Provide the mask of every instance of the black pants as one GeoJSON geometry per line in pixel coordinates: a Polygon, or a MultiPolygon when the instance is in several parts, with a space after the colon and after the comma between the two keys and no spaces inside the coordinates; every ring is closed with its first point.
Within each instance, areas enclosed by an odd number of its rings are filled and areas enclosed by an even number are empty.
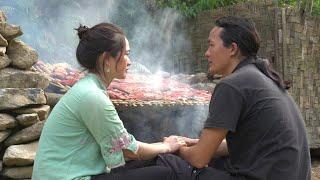
{"type": "Polygon", "coordinates": [[[174,172],[170,167],[160,166],[156,164],[156,159],[152,160],[144,161],[131,161],[127,162],[124,166],[118,168],[112,169],[111,173],[107,173],[93,176],[92,175],[91,180],[150,180],[175,180],[176,178],[174,172]]]}
{"type": "Polygon", "coordinates": [[[231,176],[228,172],[224,170],[224,162],[227,158],[216,158],[211,161],[208,167],[201,169],[197,169],[191,166],[185,161],[179,157],[171,154],[166,154],[162,155],[159,155],[157,159],[145,161],[133,161],[127,162],[125,166],[114,169],[108,174],[104,174],[92,176],[91,180],[150,180],[212,180],[237,180],[237,178],[231,176]]]}
{"type": "Polygon", "coordinates": [[[195,168],[191,166],[185,161],[179,157],[171,154],[167,154],[165,155],[159,155],[157,162],[157,164],[169,167],[173,170],[176,176],[177,180],[238,180],[238,179],[227,172],[224,168],[224,164],[227,159],[227,157],[223,157],[215,158],[210,162],[208,167],[200,169],[195,168]]]}
{"type": "Polygon", "coordinates": [[[132,169],[124,172],[113,173],[109,173],[93,176],[92,175],[91,180],[174,180],[174,174],[172,170],[170,168],[158,166],[151,166],[149,167],[140,168],[136,169],[132,169]]]}

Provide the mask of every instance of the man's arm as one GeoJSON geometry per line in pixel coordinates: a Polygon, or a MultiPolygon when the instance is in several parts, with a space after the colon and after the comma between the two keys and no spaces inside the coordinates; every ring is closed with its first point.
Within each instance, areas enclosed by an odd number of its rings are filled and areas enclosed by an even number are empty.
{"type": "Polygon", "coordinates": [[[219,146],[215,154],[215,156],[225,156],[229,155],[227,144],[226,140],[224,139],[219,146]]]}
{"type": "Polygon", "coordinates": [[[193,166],[197,168],[202,168],[206,166],[210,161],[214,155],[217,155],[218,149],[223,140],[226,136],[228,130],[219,128],[205,128],[203,131],[197,144],[194,145],[189,147],[181,147],[179,153],[179,155],[193,166]]]}
{"type": "MultiPolygon", "coordinates": [[[[225,156],[229,155],[226,139],[224,139],[219,146],[215,154],[217,156],[225,156]]],[[[186,144],[188,147],[196,145],[198,143],[199,139],[194,139],[185,137],[181,137],[186,143],[186,144]]]]}

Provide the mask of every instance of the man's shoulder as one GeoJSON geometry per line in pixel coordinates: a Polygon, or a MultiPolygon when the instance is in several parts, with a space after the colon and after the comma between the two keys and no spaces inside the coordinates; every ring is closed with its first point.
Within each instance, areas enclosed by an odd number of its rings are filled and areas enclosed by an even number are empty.
{"type": "Polygon", "coordinates": [[[256,79],[257,81],[257,77],[260,76],[259,70],[253,65],[248,65],[246,66],[241,68],[237,70],[231,74],[222,79],[220,82],[235,86],[240,86],[244,84],[251,83],[253,83],[256,79]]]}

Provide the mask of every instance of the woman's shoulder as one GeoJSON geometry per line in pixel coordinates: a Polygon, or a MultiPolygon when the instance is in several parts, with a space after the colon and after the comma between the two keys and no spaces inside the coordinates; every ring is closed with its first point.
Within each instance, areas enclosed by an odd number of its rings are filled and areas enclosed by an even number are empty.
{"type": "Polygon", "coordinates": [[[103,94],[104,89],[99,86],[101,85],[97,83],[94,79],[89,76],[87,76],[81,79],[76,83],[74,85],[69,91],[73,93],[78,93],[82,95],[91,94],[96,94],[98,95],[102,93],[103,94]]]}
{"type": "Polygon", "coordinates": [[[97,104],[112,105],[112,103],[108,96],[106,91],[104,90],[91,85],[89,86],[86,84],[82,84],[80,81],[79,84],[75,84],[64,96],[63,99],[72,99],[72,101],[76,100],[80,104],[97,104]]]}

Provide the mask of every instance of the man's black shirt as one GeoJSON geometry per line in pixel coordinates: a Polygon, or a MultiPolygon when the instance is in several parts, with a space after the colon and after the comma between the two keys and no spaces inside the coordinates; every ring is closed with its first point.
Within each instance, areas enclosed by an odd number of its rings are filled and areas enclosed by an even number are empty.
{"type": "Polygon", "coordinates": [[[306,132],[304,122],[298,107],[286,91],[280,88],[269,78],[259,71],[254,64],[241,62],[233,73],[223,79],[217,84],[210,103],[208,119],[205,123],[205,128],[223,128],[229,130],[226,138],[230,157],[225,166],[226,170],[233,175],[244,177],[247,179],[270,180],[311,180],[311,164],[306,132]]]}

